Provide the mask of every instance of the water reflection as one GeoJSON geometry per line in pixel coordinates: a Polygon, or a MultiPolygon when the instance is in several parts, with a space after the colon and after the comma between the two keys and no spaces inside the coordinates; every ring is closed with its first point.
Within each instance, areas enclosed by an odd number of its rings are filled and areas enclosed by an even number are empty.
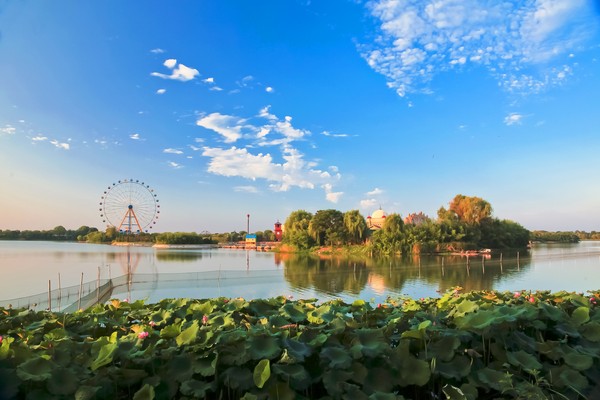
{"type": "Polygon", "coordinates": [[[600,277],[600,242],[587,242],[574,245],[536,246],[529,252],[497,254],[485,257],[437,256],[415,256],[396,258],[360,258],[312,256],[223,249],[181,250],[158,250],[151,248],[123,247],[70,243],[29,242],[0,242],[0,300],[16,299],[41,294],[42,302],[47,296],[48,281],[52,280],[52,288],[58,287],[56,279],[60,273],[63,288],[73,288],[69,293],[79,293],[81,276],[90,290],[109,281],[114,280],[112,295],[155,302],[167,297],[207,297],[216,296],[253,298],[292,295],[297,298],[314,297],[320,299],[341,298],[348,301],[358,298],[380,301],[404,294],[414,297],[436,296],[458,285],[467,290],[495,289],[502,290],[561,290],[578,291],[595,290],[600,277]]]}
{"type": "Polygon", "coordinates": [[[434,288],[436,292],[443,292],[460,285],[466,290],[492,290],[498,281],[509,278],[513,275],[527,271],[531,265],[531,257],[527,255],[516,258],[502,260],[498,257],[482,256],[468,258],[457,256],[443,256],[384,258],[361,258],[317,257],[302,255],[287,254],[276,256],[284,265],[284,276],[291,288],[304,289],[311,288],[329,295],[359,295],[367,289],[378,295],[386,294],[392,296],[411,292],[410,288],[417,283],[434,288]]]}

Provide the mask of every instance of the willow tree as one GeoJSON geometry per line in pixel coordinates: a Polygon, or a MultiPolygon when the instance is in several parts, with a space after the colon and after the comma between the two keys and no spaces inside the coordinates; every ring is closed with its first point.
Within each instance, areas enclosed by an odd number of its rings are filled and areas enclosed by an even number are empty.
{"type": "Polygon", "coordinates": [[[364,241],[366,234],[368,228],[365,219],[358,210],[351,210],[346,212],[343,216],[343,220],[347,235],[350,242],[354,244],[360,243],[364,241]]]}
{"type": "Polygon", "coordinates": [[[313,217],[309,225],[309,232],[318,245],[327,244],[331,246],[342,243],[346,235],[344,223],[343,213],[334,209],[328,209],[326,210],[318,210],[313,217]]]}
{"type": "Polygon", "coordinates": [[[298,210],[291,213],[286,220],[284,224],[284,231],[283,242],[296,247],[301,250],[307,250],[315,243],[309,233],[309,226],[313,216],[311,213],[304,210],[298,210]]]}

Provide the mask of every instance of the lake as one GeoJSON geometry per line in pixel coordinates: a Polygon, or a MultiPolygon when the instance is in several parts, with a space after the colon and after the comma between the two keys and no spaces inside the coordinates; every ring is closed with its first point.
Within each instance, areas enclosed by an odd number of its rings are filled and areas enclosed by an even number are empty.
{"type": "Polygon", "coordinates": [[[81,305],[81,297],[102,299],[111,298],[156,302],[164,298],[183,297],[197,298],[224,297],[265,298],[283,296],[295,298],[316,298],[322,301],[339,298],[349,302],[359,298],[376,303],[384,302],[388,296],[434,297],[456,286],[469,290],[491,289],[515,291],[519,290],[584,291],[600,289],[600,242],[590,241],[573,244],[536,244],[530,250],[508,251],[481,256],[413,256],[393,258],[346,258],[314,257],[230,249],[170,250],[147,247],[124,247],[94,244],[50,242],[0,241],[0,305],[48,307],[48,300],[54,310],[81,305]],[[48,298],[49,287],[52,295],[48,298]]]}

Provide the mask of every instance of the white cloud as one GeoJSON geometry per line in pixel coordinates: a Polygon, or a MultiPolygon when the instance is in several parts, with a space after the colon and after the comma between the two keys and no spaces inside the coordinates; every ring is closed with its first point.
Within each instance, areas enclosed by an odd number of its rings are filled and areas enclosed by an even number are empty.
{"type": "Polygon", "coordinates": [[[194,146],[195,145],[188,145],[189,148],[194,151],[198,151],[202,150],[202,148],[194,146]]]}
{"type": "Polygon", "coordinates": [[[176,149],[171,148],[167,148],[163,150],[163,153],[174,154],[183,154],[183,151],[176,149]]]}
{"type": "Polygon", "coordinates": [[[384,191],[382,189],[378,188],[374,188],[373,190],[366,193],[367,196],[376,196],[384,193],[384,191]]]}
{"type": "Polygon", "coordinates": [[[268,93],[273,93],[274,91],[275,90],[271,87],[270,86],[266,87],[265,91],[268,93]]]}
{"type": "Polygon", "coordinates": [[[134,133],[129,136],[131,138],[129,139],[136,140],[140,140],[141,138],[139,134],[138,133],[134,133]]]}
{"type": "Polygon", "coordinates": [[[510,126],[516,124],[521,124],[521,122],[524,117],[524,115],[517,113],[511,113],[504,118],[504,123],[508,126],[510,126]]]}
{"type": "Polygon", "coordinates": [[[328,131],[322,131],[321,134],[328,137],[347,137],[350,135],[346,134],[335,134],[328,131]]]}
{"type": "Polygon", "coordinates": [[[68,150],[70,149],[70,147],[69,143],[63,143],[56,141],[58,140],[53,140],[49,142],[54,145],[56,147],[61,149],[68,150]]]}
{"type": "Polygon", "coordinates": [[[170,75],[156,72],[152,72],[151,75],[165,79],[169,79],[183,81],[187,81],[192,80],[199,75],[199,71],[196,69],[188,67],[180,63],[177,66],[177,59],[168,59],[162,64],[173,71],[170,75]]]}
{"type": "Polygon", "coordinates": [[[196,124],[207,129],[212,130],[224,137],[226,143],[231,143],[236,141],[242,137],[241,131],[246,120],[241,118],[217,113],[212,113],[197,120],[196,124]]]}
{"type": "Polygon", "coordinates": [[[270,154],[251,154],[248,150],[234,147],[227,149],[205,147],[202,155],[210,158],[208,165],[208,172],[219,175],[231,177],[240,177],[253,180],[262,179],[272,182],[269,186],[273,191],[287,191],[293,187],[312,189],[318,184],[323,185],[340,179],[339,173],[333,176],[327,172],[315,168],[315,164],[304,160],[303,155],[295,149],[289,147],[284,149],[282,157],[284,162],[276,164],[270,154]]]}
{"type": "Polygon", "coordinates": [[[31,139],[35,142],[41,141],[45,141],[49,139],[48,138],[44,136],[36,136],[31,139]]]}
{"type": "Polygon", "coordinates": [[[170,161],[166,164],[169,164],[167,165],[174,169],[180,169],[184,167],[182,165],[175,162],[170,161]]]}
{"type": "Polygon", "coordinates": [[[163,94],[166,92],[166,89],[162,88],[160,90],[159,88],[156,92],[156,94],[162,95],[163,94]]]}
{"type": "Polygon", "coordinates": [[[217,86],[213,86],[208,90],[215,91],[222,91],[223,89],[221,87],[217,86]]]}
{"type": "Polygon", "coordinates": [[[164,53],[164,50],[160,48],[157,48],[150,50],[150,52],[156,54],[160,54],[164,53]]]}
{"type": "Polygon", "coordinates": [[[259,191],[256,187],[252,186],[237,186],[232,189],[237,192],[254,193],[258,193],[259,191]]]}
{"type": "Polygon", "coordinates": [[[196,137],[195,139],[194,137],[194,142],[199,143],[203,143],[205,141],[204,138],[202,138],[196,137]]]}
{"type": "Polygon", "coordinates": [[[370,210],[374,208],[378,203],[376,199],[364,199],[360,201],[360,208],[364,210],[370,210]]]}
{"type": "Polygon", "coordinates": [[[203,80],[204,83],[213,84],[214,82],[214,78],[212,77],[210,77],[203,80]]]}
{"type": "Polygon", "coordinates": [[[589,24],[597,24],[590,7],[585,0],[541,0],[522,2],[495,0],[372,0],[367,3],[368,10],[378,23],[377,37],[371,44],[358,45],[360,53],[372,68],[387,78],[389,87],[395,90],[401,96],[411,93],[429,93],[428,84],[438,73],[458,68],[467,68],[471,65],[484,66],[499,82],[501,87],[510,92],[529,93],[539,92],[549,86],[560,84],[568,74],[564,69],[572,67],[562,64],[570,53],[579,46],[592,29],[586,29],[589,24]]]}
{"type": "Polygon", "coordinates": [[[324,190],[326,195],[326,200],[333,203],[338,203],[339,200],[343,194],[343,192],[333,192],[333,188],[331,184],[327,183],[321,186],[324,190]]]}
{"type": "Polygon", "coordinates": [[[0,134],[14,135],[16,132],[16,128],[8,124],[4,126],[6,127],[0,128],[0,134]]]}

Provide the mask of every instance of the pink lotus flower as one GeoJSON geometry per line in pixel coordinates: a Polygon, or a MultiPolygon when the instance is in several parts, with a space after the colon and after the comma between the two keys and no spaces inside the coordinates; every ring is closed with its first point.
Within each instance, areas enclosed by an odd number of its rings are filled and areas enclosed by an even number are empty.
{"type": "Polygon", "coordinates": [[[152,328],[153,327],[157,324],[153,321],[150,321],[149,324],[152,328]]]}
{"type": "Polygon", "coordinates": [[[143,331],[139,333],[138,336],[139,339],[144,339],[148,337],[149,335],[149,333],[145,331],[143,331]]]}
{"type": "Polygon", "coordinates": [[[125,298],[124,300],[123,298],[123,302],[128,303],[129,302],[129,298],[125,298]]]}
{"type": "Polygon", "coordinates": [[[535,301],[535,299],[533,296],[529,298],[529,302],[532,303],[536,302],[535,301]]]}
{"type": "Polygon", "coordinates": [[[381,308],[383,306],[379,303],[377,306],[377,308],[381,308]]]}
{"type": "Polygon", "coordinates": [[[206,315],[205,314],[202,318],[202,322],[205,326],[208,322],[208,316],[206,315]]]}
{"type": "Polygon", "coordinates": [[[4,337],[0,336],[0,344],[2,344],[3,338],[4,337]]]}
{"type": "Polygon", "coordinates": [[[514,292],[514,298],[517,298],[521,296],[521,293],[519,292],[514,292]]]}

